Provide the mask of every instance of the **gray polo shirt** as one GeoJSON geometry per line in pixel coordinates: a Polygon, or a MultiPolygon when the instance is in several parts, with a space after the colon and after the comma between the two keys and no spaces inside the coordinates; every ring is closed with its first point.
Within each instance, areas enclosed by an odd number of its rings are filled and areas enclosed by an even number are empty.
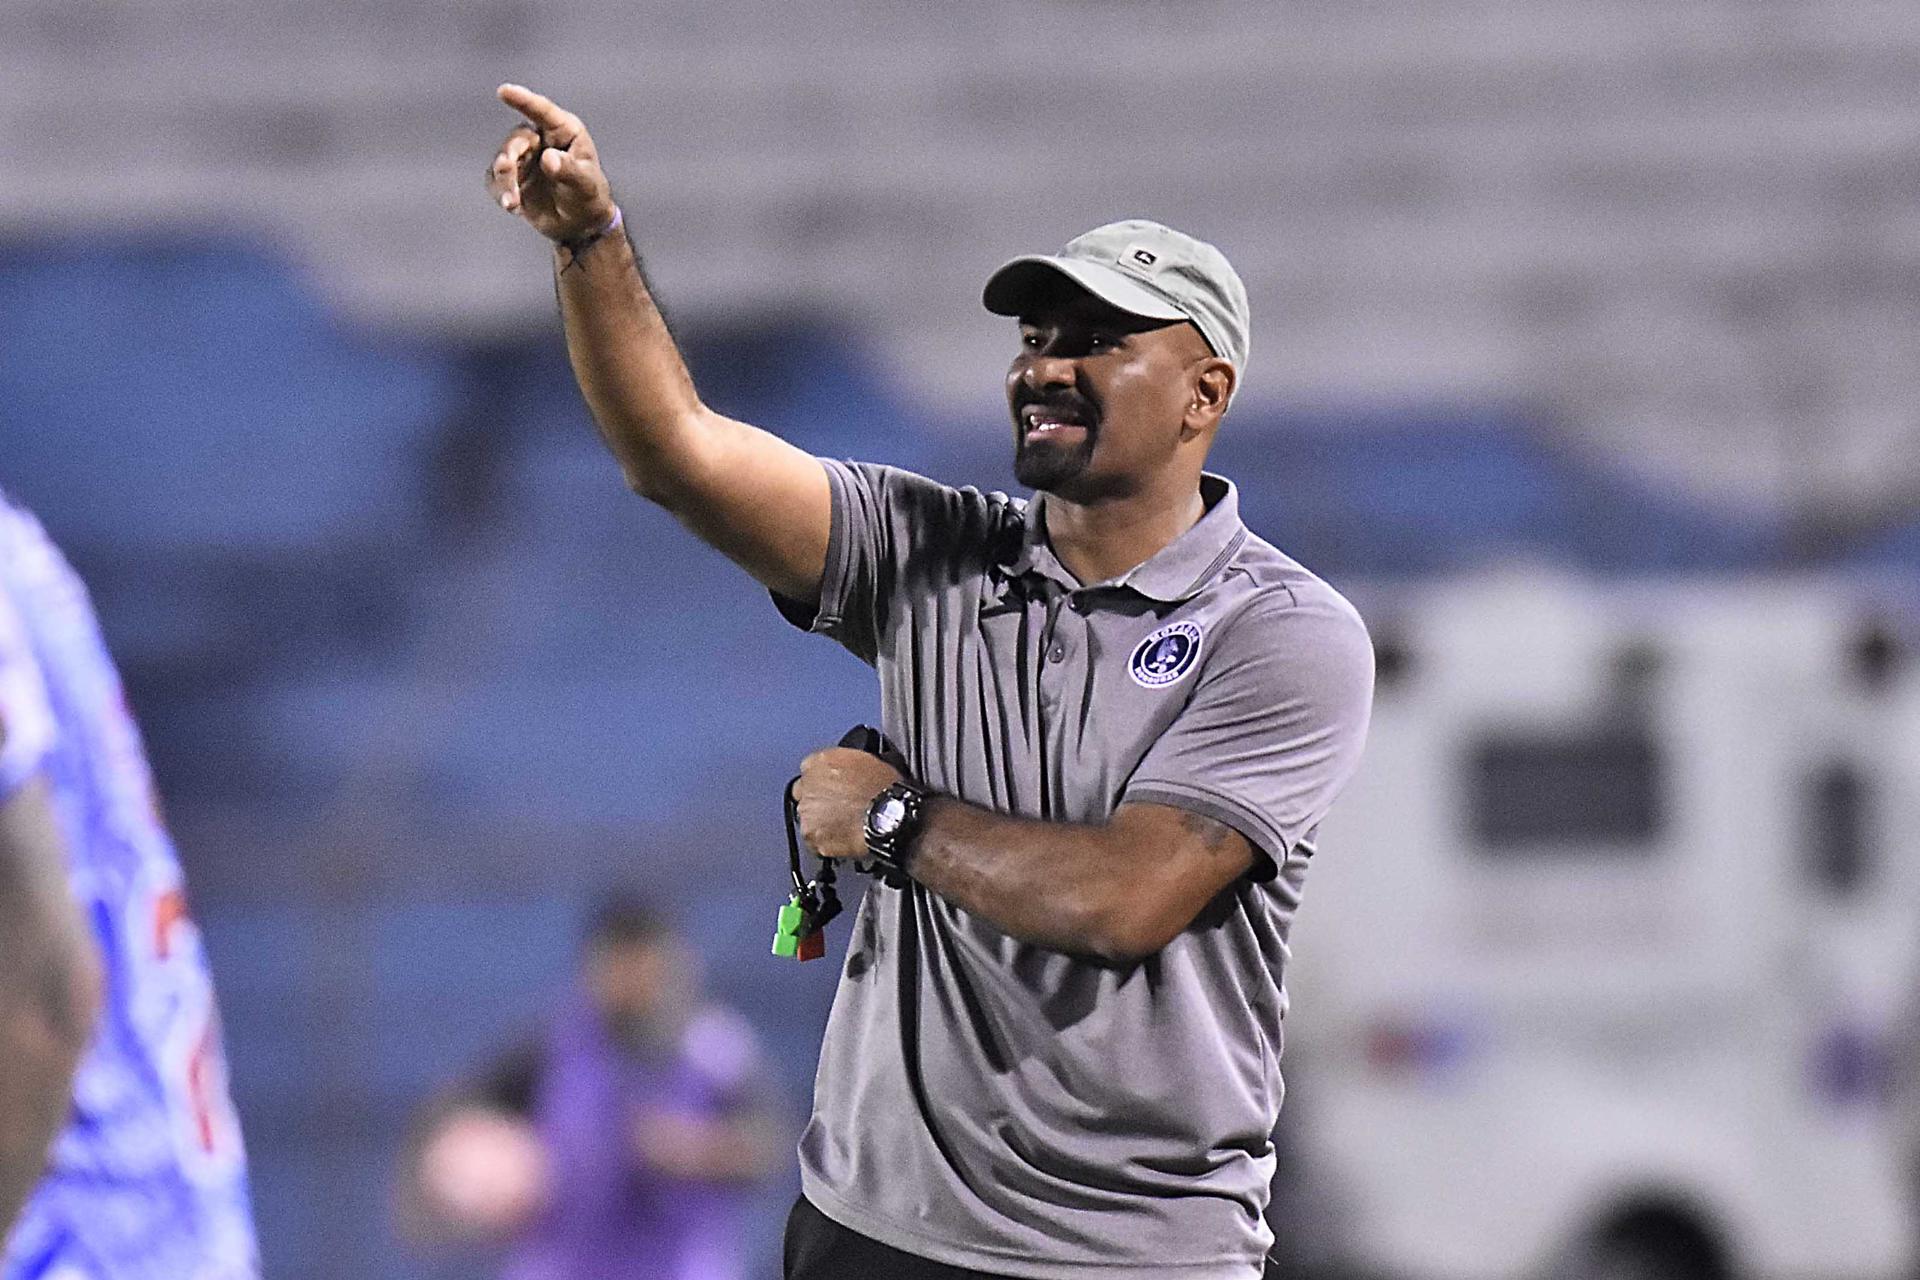
{"type": "Polygon", "coordinates": [[[1255,845],[1259,863],[1162,951],[1138,964],[1115,967],[1021,942],[921,887],[869,887],[856,918],[820,1057],[813,1114],[800,1143],[803,1191],[823,1214],[909,1253],[973,1269],[1024,1277],[1254,1278],[1272,1238],[1262,1219],[1272,1171],[1288,935],[1319,821],[1360,756],[1372,696],[1372,652],[1361,618],[1336,591],[1244,528],[1231,483],[1206,476],[1204,518],[1156,556],[1112,582],[1080,585],[1045,542],[1045,503],[947,487],[894,468],[826,461],[834,515],[818,614],[797,617],[878,669],[884,727],[924,785],[994,811],[1039,819],[1100,823],[1128,800],[1183,807],[1229,823],[1255,845]]]}

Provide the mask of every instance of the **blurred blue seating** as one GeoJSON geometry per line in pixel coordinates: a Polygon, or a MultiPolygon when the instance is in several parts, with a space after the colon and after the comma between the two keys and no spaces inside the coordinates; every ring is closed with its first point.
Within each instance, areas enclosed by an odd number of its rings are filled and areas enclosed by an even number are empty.
{"type": "Polygon", "coordinates": [[[251,247],[189,239],[96,238],[0,248],[0,483],[40,513],[91,582],[121,664],[175,686],[233,686],[259,676],[263,663],[297,664],[316,652],[376,646],[390,637],[393,559],[368,555],[370,545],[405,545],[418,527],[420,454],[451,408],[457,386],[449,360],[420,344],[348,330],[286,261],[251,247]]]}
{"type": "Polygon", "coordinates": [[[0,251],[0,419],[7,484],[57,514],[60,534],[78,542],[161,548],[299,548],[342,535],[387,536],[410,522],[415,484],[412,455],[449,406],[450,380],[444,362],[403,341],[350,332],[335,320],[304,280],[279,258],[248,248],[189,240],[118,242],[93,238],[0,251]]]}
{"type": "Polygon", "coordinates": [[[1845,563],[1852,567],[1911,573],[1920,572],[1920,517],[1907,522],[1895,524],[1866,539],[1845,557],[1845,563]]]}

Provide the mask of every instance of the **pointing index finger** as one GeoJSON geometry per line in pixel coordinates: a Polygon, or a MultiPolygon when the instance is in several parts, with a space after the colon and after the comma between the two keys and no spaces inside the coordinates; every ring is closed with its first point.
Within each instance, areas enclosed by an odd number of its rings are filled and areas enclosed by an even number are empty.
{"type": "Polygon", "coordinates": [[[521,85],[509,83],[498,86],[497,95],[501,101],[522,114],[540,131],[543,141],[548,145],[565,148],[572,142],[578,130],[576,118],[548,98],[521,85]]]}

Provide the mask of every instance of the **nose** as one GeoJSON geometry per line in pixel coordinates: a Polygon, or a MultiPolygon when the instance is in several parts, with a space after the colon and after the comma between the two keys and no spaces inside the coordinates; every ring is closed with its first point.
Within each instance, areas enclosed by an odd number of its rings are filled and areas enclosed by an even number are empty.
{"type": "Polygon", "coordinates": [[[1048,350],[1027,352],[1020,369],[1020,381],[1030,390],[1038,392],[1052,388],[1069,387],[1076,384],[1077,372],[1073,361],[1048,350]]]}

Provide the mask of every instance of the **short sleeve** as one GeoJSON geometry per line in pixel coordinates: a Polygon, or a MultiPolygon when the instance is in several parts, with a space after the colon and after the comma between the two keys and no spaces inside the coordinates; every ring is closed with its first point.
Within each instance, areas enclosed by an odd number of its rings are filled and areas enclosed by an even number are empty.
{"type": "Polygon", "coordinates": [[[1357,766],[1370,717],[1374,670],[1371,643],[1358,615],[1345,600],[1324,586],[1321,595],[1298,599],[1282,590],[1264,594],[1226,624],[1198,677],[1200,682],[1189,704],[1147,752],[1126,786],[1122,801],[1166,804],[1202,813],[1241,831],[1266,859],[1253,872],[1254,880],[1270,879],[1300,841],[1313,831],[1357,766]]]}
{"type": "Polygon", "coordinates": [[[54,746],[55,724],[38,661],[30,644],[25,626],[6,590],[0,589],[0,801],[8,797],[40,769],[54,746]]]}
{"type": "Polygon", "coordinates": [[[908,471],[881,465],[821,459],[829,480],[832,504],[831,529],[818,609],[777,595],[773,598],[782,615],[799,628],[828,636],[871,665],[877,662],[881,640],[903,592],[932,588],[963,573],[979,571],[985,558],[996,553],[1010,507],[1004,495],[989,495],[972,488],[956,489],[908,471]]]}

